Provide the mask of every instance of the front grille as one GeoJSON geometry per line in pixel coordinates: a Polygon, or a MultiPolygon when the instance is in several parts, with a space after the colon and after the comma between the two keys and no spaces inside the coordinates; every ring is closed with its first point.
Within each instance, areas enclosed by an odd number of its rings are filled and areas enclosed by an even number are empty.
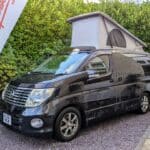
{"type": "Polygon", "coordinates": [[[4,101],[12,105],[14,105],[20,107],[25,107],[25,104],[28,97],[32,90],[31,88],[27,88],[17,87],[10,85],[9,85],[5,93],[4,97],[4,101]]]}

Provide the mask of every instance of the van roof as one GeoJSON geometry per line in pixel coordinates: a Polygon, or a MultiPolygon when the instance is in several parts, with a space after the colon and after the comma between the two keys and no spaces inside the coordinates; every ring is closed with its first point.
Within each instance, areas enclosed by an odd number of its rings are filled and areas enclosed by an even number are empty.
{"type": "Polygon", "coordinates": [[[146,52],[137,50],[135,51],[126,49],[125,51],[125,49],[123,50],[119,48],[118,49],[116,48],[102,49],[96,49],[93,47],[78,47],[80,48],[76,48],[72,51],[86,52],[90,53],[97,52],[100,54],[106,54],[119,53],[128,55],[132,55],[131,58],[132,56],[137,57],[135,56],[139,57],[142,56],[140,57],[144,56],[142,57],[146,56],[144,57],[149,56],[150,58],[150,54],[146,52]]]}

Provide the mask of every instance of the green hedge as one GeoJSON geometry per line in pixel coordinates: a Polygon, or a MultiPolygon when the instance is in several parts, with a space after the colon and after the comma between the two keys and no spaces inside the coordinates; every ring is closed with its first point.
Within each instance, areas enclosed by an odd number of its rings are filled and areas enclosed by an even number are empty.
{"type": "Polygon", "coordinates": [[[31,70],[45,59],[51,53],[53,54],[58,53],[61,51],[67,51],[69,47],[70,43],[71,35],[71,26],[66,23],[67,18],[80,14],[87,12],[98,11],[102,11],[106,13],[116,20],[122,25],[142,40],[146,42],[148,46],[147,51],[150,46],[150,39],[149,41],[150,33],[150,2],[146,2],[139,5],[132,2],[130,3],[121,3],[118,1],[106,1],[108,2],[101,1],[99,4],[95,3],[84,4],[82,0],[28,0],[27,5],[23,13],[10,37],[0,57],[0,90],[2,90],[4,86],[10,79],[14,77],[22,74],[31,70]]]}

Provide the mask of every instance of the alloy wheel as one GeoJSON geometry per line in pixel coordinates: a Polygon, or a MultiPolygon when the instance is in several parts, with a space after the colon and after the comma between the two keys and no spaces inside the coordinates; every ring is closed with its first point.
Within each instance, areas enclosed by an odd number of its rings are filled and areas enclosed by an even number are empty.
{"type": "Polygon", "coordinates": [[[63,136],[67,138],[74,136],[78,130],[79,126],[79,120],[78,115],[72,112],[69,112],[65,114],[62,119],[60,123],[60,131],[63,136]]]}
{"type": "Polygon", "coordinates": [[[141,100],[141,108],[142,112],[145,112],[143,113],[147,112],[147,111],[149,107],[149,98],[145,95],[144,95],[141,100]]]}

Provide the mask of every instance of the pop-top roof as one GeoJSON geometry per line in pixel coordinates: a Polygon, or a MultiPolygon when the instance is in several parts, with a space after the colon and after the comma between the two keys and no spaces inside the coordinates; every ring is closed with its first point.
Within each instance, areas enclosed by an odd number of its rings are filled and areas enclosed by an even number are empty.
{"type": "Polygon", "coordinates": [[[107,15],[101,12],[92,12],[94,13],[90,13],[84,14],[70,18],[68,20],[69,23],[72,23],[72,29],[73,27],[72,36],[72,47],[92,46],[96,48],[97,49],[108,48],[108,46],[122,47],[124,48],[133,49],[137,49],[137,47],[146,47],[146,44],[141,40],[135,36],[126,29],[119,24],[117,22],[107,15]]]}

